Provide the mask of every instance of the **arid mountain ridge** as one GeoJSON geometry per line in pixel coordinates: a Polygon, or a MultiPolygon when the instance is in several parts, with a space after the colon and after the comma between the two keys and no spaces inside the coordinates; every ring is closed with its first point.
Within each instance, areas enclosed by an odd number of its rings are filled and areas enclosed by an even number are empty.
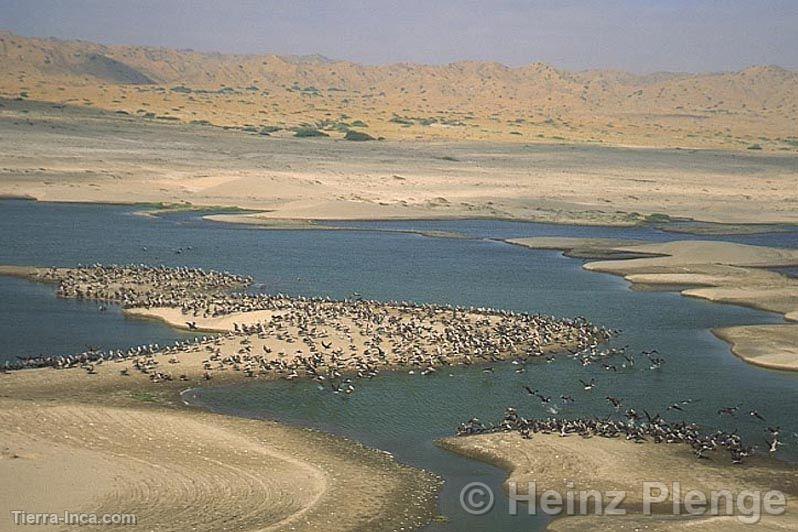
{"type": "Polygon", "coordinates": [[[237,55],[133,46],[108,46],[81,41],[28,38],[0,31],[0,95],[99,108],[164,120],[197,121],[228,127],[267,128],[264,133],[310,124],[335,136],[350,127],[391,138],[495,140],[534,142],[594,142],[634,145],[798,150],[798,72],[772,66],[757,66],[734,72],[703,74],[665,73],[638,75],[613,70],[565,71],[540,62],[513,68],[496,63],[465,61],[443,65],[394,64],[374,67],[316,56],[237,55]]]}

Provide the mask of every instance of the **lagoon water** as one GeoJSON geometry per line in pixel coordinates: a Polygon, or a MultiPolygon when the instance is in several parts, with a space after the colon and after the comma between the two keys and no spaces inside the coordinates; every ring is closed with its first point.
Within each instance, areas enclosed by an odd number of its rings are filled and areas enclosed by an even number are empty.
{"type": "MultiPolygon", "coordinates": [[[[755,408],[772,424],[781,425],[787,443],[779,458],[798,461],[798,382],[798,374],[761,369],[741,362],[708,329],[724,325],[782,322],[780,315],[682,297],[676,293],[632,291],[622,278],[583,271],[582,261],[564,257],[559,252],[530,250],[502,243],[496,239],[526,236],[571,236],[632,238],[659,241],[698,237],[667,233],[650,228],[611,228],[486,221],[430,222],[358,222],[341,231],[275,231],[205,222],[197,212],[154,217],[136,215],[133,206],[73,205],[0,200],[0,264],[70,266],[95,262],[188,265],[254,275],[256,290],[311,296],[347,297],[355,291],[367,298],[493,307],[562,316],[584,316],[601,325],[622,330],[614,345],[629,345],[632,350],[657,349],[668,361],[659,371],[649,371],[643,357],[634,369],[610,373],[599,367],[583,368],[569,359],[529,364],[526,374],[515,374],[511,365],[498,365],[495,375],[485,375],[477,368],[455,368],[432,377],[393,373],[357,384],[357,393],[345,399],[318,390],[313,383],[282,381],[190,390],[183,395],[187,401],[218,412],[275,419],[329,431],[393,453],[400,461],[436,472],[446,480],[438,511],[448,519],[430,528],[458,530],[469,529],[533,530],[546,525],[543,517],[507,516],[507,501],[500,488],[504,472],[438,449],[433,441],[452,434],[458,423],[473,416],[496,421],[507,406],[515,406],[526,417],[550,415],[523,391],[524,383],[548,395],[573,394],[577,402],[559,415],[608,414],[607,393],[623,398],[625,406],[665,413],[666,406],[676,400],[697,399],[682,416],[713,429],[738,427],[751,442],[763,444],[763,425],[742,414],[738,421],[718,418],[716,409],[743,402],[745,408],[755,408]],[[485,516],[471,516],[460,508],[459,493],[463,485],[476,480],[485,482],[496,491],[496,507],[485,516]],[[400,231],[454,231],[468,238],[432,238],[400,231]],[[592,393],[582,391],[578,379],[596,378],[599,387],[592,393]]],[[[187,336],[156,322],[127,319],[114,306],[103,312],[96,303],[56,299],[53,287],[0,277],[0,361],[24,354],[81,352],[89,345],[107,348],[157,341],[161,343],[187,336]]],[[[709,238],[765,245],[798,247],[798,234],[793,232],[709,238]]]]}

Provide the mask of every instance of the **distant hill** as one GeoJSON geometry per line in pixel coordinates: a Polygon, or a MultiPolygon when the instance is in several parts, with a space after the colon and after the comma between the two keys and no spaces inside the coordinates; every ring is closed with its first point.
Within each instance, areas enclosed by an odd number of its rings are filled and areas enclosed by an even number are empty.
{"type": "Polygon", "coordinates": [[[458,139],[551,142],[601,142],[620,144],[795,150],[798,146],[798,73],[773,66],[756,66],[741,71],[705,74],[665,73],[639,75],[609,70],[570,72],[539,62],[514,69],[497,63],[465,61],[439,66],[408,64],[368,66],[316,56],[236,55],[132,46],[107,46],[81,41],[27,38],[0,31],[0,94],[6,97],[20,97],[78,105],[87,105],[149,117],[245,128],[313,126],[343,134],[347,128],[358,127],[388,138],[458,139]]]}

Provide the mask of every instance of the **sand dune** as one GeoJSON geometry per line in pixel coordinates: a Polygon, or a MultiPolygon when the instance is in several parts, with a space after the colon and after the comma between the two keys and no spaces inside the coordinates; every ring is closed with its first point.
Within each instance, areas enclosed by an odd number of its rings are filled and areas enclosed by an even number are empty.
{"type": "Polygon", "coordinates": [[[737,72],[694,74],[661,73],[641,76],[615,71],[566,71],[540,62],[514,68],[495,63],[468,61],[436,66],[408,64],[369,66],[314,57],[282,57],[271,55],[231,55],[131,46],[107,46],[81,41],[27,38],[0,31],[0,95],[99,108],[154,120],[192,122],[240,128],[271,135],[293,135],[296,128],[312,126],[340,139],[350,129],[392,139],[467,140],[535,143],[579,142],[614,145],[749,148],[776,151],[798,149],[794,124],[798,118],[798,73],[772,66],[756,66],[737,72]]]}

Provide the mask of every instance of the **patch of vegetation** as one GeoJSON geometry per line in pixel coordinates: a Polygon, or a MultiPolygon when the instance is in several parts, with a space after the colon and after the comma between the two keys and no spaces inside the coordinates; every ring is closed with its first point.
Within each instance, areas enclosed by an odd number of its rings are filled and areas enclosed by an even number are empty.
{"type": "Polygon", "coordinates": [[[671,221],[671,217],[669,215],[661,213],[651,213],[645,217],[645,221],[649,223],[667,223],[671,221]]]}
{"type": "Polygon", "coordinates": [[[397,115],[394,115],[390,120],[389,118],[389,122],[395,123],[406,126],[410,126],[414,124],[414,122],[405,118],[401,117],[397,115]]]}
{"type": "Polygon", "coordinates": [[[234,206],[208,205],[196,205],[189,202],[174,203],[166,202],[146,202],[144,203],[136,203],[135,205],[141,208],[140,212],[152,215],[160,215],[176,213],[209,211],[230,213],[237,212],[245,213],[253,211],[234,206]]]}
{"type": "Polygon", "coordinates": [[[130,392],[131,399],[138,401],[153,403],[159,403],[163,401],[163,398],[156,394],[149,392],[139,391],[134,392],[130,392]]]}
{"type": "Polygon", "coordinates": [[[345,140],[356,141],[371,141],[376,139],[370,135],[366,133],[353,130],[348,130],[344,138],[345,140]]]}
{"type": "Polygon", "coordinates": [[[315,128],[309,127],[299,127],[294,130],[294,136],[298,138],[321,137],[328,137],[329,135],[315,128]]]}

